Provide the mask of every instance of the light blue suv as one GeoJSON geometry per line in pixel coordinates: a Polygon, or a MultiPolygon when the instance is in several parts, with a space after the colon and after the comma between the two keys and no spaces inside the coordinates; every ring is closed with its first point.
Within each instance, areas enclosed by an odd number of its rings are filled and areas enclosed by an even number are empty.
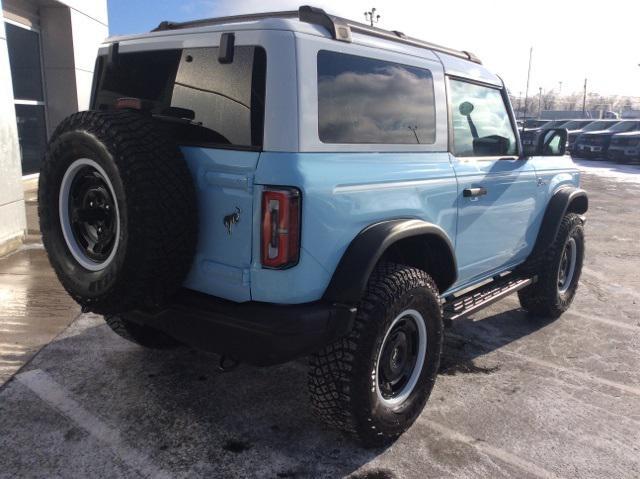
{"type": "Polygon", "coordinates": [[[576,292],[584,254],[583,224],[589,201],[579,186],[579,172],[564,151],[567,130],[547,130],[524,152],[504,83],[472,55],[326,14],[320,9],[302,7],[296,11],[223,18],[176,24],[165,21],[152,33],[109,39],[99,50],[90,111],[78,113],[63,121],[52,137],[40,176],[39,210],[44,243],[60,281],[85,310],[103,314],[113,331],[144,346],[163,348],[182,343],[221,354],[224,369],[240,360],[259,365],[275,364],[310,355],[309,391],[315,413],[370,446],[391,441],[411,425],[425,405],[438,372],[444,325],[517,291],[523,307],[534,316],[556,318],[568,308],[576,292]]]}

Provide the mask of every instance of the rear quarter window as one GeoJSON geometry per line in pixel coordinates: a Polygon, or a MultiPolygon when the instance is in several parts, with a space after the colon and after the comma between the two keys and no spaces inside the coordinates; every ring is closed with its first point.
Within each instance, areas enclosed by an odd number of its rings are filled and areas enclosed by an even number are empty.
{"type": "Polygon", "coordinates": [[[318,74],[318,131],[320,140],[325,143],[358,144],[431,144],[435,142],[435,108],[433,78],[429,70],[407,65],[363,57],[322,50],[318,54],[317,62],[318,74]]]}

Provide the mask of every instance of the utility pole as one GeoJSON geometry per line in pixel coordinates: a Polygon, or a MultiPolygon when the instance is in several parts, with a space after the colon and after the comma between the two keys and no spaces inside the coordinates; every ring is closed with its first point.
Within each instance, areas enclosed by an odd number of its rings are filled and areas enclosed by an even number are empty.
{"type": "Polygon", "coordinates": [[[529,59],[528,70],[526,86],[525,95],[524,109],[523,120],[527,121],[526,120],[527,111],[528,105],[528,95],[530,79],[531,68],[532,60],[532,55],[533,47],[531,47],[530,50],[529,59]]]}
{"type": "Polygon", "coordinates": [[[364,14],[365,17],[369,22],[372,27],[374,26],[374,23],[378,23],[381,17],[378,13],[376,16],[376,11],[377,11],[375,7],[374,7],[369,11],[365,11],[364,14]]]}
{"type": "Polygon", "coordinates": [[[541,108],[542,90],[543,90],[542,87],[539,87],[539,96],[538,113],[538,119],[542,118],[541,117],[541,108]]]}
{"type": "Polygon", "coordinates": [[[583,118],[586,114],[586,104],[587,86],[587,78],[585,78],[584,85],[583,100],[583,104],[582,106],[583,118]]]}

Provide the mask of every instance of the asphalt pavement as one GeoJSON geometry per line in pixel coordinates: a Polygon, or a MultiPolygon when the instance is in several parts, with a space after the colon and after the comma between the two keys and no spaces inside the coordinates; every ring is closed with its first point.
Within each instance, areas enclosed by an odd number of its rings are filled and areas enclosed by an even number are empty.
{"type": "Polygon", "coordinates": [[[0,477],[219,478],[269,478],[348,477],[362,479],[457,477],[545,477],[614,478],[640,477],[640,214],[640,167],[617,171],[615,165],[590,163],[582,183],[591,196],[586,229],[587,253],[581,284],[572,309],[553,323],[526,316],[514,296],[454,325],[447,332],[442,368],[430,401],[415,425],[390,447],[367,451],[311,417],[306,391],[306,360],[301,360],[277,367],[257,368],[244,365],[229,373],[217,372],[217,358],[184,348],[167,352],[146,350],[122,340],[108,329],[98,315],[80,315],[75,305],[66,297],[46,264],[45,254],[36,238],[26,249],[0,261],[0,364],[11,378],[0,389],[0,477]],[[32,306],[22,306],[19,297],[32,306]]]}

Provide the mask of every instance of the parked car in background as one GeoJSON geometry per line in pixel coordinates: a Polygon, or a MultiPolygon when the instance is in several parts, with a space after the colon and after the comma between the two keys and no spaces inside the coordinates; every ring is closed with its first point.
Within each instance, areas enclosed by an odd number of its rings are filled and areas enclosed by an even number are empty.
{"type": "Polygon", "coordinates": [[[613,161],[617,161],[621,163],[625,163],[640,162],[640,131],[634,131],[632,132],[621,133],[613,135],[607,154],[607,158],[613,161]]]}
{"type": "Polygon", "coordinates": [[[556,128],[564,128],[564,125],[572,122],[569,120],[564,119],[558,120],[546,121],[540,125],[536,127],[530,128],[525,128],[521,133],[521,141],[524,146],[528,146],[536,144],[539,136],[541,132],[556,128]]]}
{"type": "Polygon", "coordinates": [[[580,134],[585,132],[606,130],[606,129],[615,124],[618,123],[618,120],[590,120],[589,124],[578,129],[567,128],[568,130],[568,134],[567,151],[571,152],[576,141],[580,134]]]}
{"type": "Polygon", "coordinates": [[[640,121],[636,120],[625,120],[617,123],[605,130],[582,133],[576,141],[575,150],[576,156],[596,159],[606,158],[607,152],[612,138],[615,134],[640,130],[640,121]]]}
{"type": "Polygon", "coordinates": [[[535,120],[529,119],[524,121],[524,128],[526,129],[533,128],[537,128],[549,122],[549,120],[535,120]]]}

